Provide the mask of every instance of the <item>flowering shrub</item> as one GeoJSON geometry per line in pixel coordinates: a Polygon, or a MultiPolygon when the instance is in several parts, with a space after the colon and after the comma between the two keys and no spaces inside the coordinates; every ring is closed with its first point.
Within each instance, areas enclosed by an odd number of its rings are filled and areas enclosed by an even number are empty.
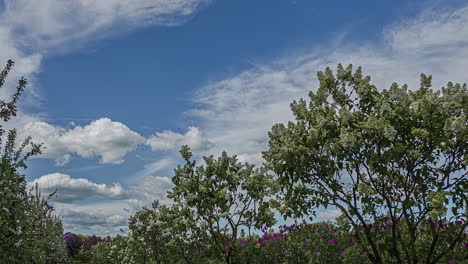
{"type": "MultiPolygon", "coordinates": [[[[26,183],[24,175],[20,174],[17,169],[26,169],[26,161],[29,157],[40,154],[42,145],[31,143],[31,137],[26,138],[18,147],[16,140],[17,133],[16,129],[5,130],[0,123],[0,137],[3,141],[0,145],[0,262],[12,264],[19,263],[67,263],[67,256],[64,242],[62,238],[63,231],[61,220],[56,217],[53,211],[53,207],[48,204],[48,199],[43,199],[37,189],[35,193],[29,193],[26,189],[26,183]]],[[[17,111],[16,104],[26,85],[26,80],[22,78],[18,83],[16,91],[9,102],[0,99],[0,122],[7,122],[11,117],[15,116],[17,111]]],[[[3,85],[6,77],[13,66],[13,62],[9,60],[5,68],[0,74],[0,89],[3,85]]]]}
{"type": "Polygon", "coordinates": [[[72,233],[68,232],[66,232],[64,238],[70,255],[73,256],[79,253],[82,248],[83,244],[83,242],[82,238],[72,233]]]}
{"type": "MultiPolygon", "coordinates": [[[[173,239],[169,239],[167,243],[161,243],[161,240],[151,238],[151,236],[134,233],[124,237],[120,236],[97,244],[91,251],[93,255],[92,263],[258,263],[331,263],[364,264],[371,263],[366,255],[365,250],[369,250],[368,245],[356,240],[355,230],[349,230],[346,225],[327,222],[316,223],[296,222],[291,225],[283,225],[276,228],[262,228],[259,234],[248,234],[242,229],[235,244],[227,245],[225,254],[219,254],[216,244],[209,236],[205,239],[191,242],[177,242],[173,239]],[[155,257],[154,250],[159,250],[159,255],[155,257]],[[228,262],[226,257],[229,253],[231,257],[228,262]]],[[[457,242],[453,250],[449,255],[443,257],[438,263],[466,263],[468,259],[468,241],[466,229],[461,230],[462,220],[452,222],[442,219],[438,224],[438,228],[446,234],[440,237],[443,243],[448,242],[454,234],[460,231],[464,232],[463,239],[457,242]]],[[[389,235],[389,228],[385,224],[387,218],[381,217],[379,221],[372,223],[373,229],[372,235],[379,239],[378,245],[384,257],[390,254],[385,237],[389,235]]],[[[427,249],[431,243],[431,237],[426,230],[421,230],[418,242],[418,254],[423,261],[427,249]]],[[[405,235],[406,226],[402,224],[398,232],[402,235],[405,235]]],[[[386,258],[384,263],[389,263],[386,258]]]]}
{"type": "Polygon", "coordinates": [[[105,241],[99,236],[94,235],[87,237],[83,244],[83,250],[91,250],[93,246],[97,245],[99,243],[105,241]]]}

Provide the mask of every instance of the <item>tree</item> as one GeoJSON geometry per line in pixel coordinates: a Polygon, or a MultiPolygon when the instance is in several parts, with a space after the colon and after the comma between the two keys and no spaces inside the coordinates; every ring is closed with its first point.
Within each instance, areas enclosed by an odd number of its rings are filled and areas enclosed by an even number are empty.
{"type": "Polygon", "coordinates": [[[205,250],[203,245],[207,240],[207,234],[201,230],[195,221],[193,215],[193,211],[186,207],[182,207],[175,204],[171,206],[161,205],[158,201],[154,201],[151,208],[144,208],[129,219],[129,226],[133,240],[144,243],[143,248],[144,253],[140,254],[145,256],[143,263],[164,263],[177,262],[176,259],[183,259],[185,263],[194,263],[196,259],[202,257],[200,256],[205,250]]]}
{"type": "Polygon", "coordinates": [[[298,216],[311,215],[316,208],[332,206],[339,208],[352,227],[360,246],[372,263],[437,263],[454,248],[457,241],[461,239],[467,226],[467,172],[468,128],[466,111],[468,102],[467,86],[450,83],[440,91],[432,91],[431,86],[431,76],[421,75],[421,87],[415,91],[409,91],[406,85],[400,86],[394,82],[388,90],[380,91],[370,83],[370,76],[363,77],[360,67],[353,73],[351,64],[345,69],[339,64],[336,75],[329,68],[317,74],[321,85],[316,92],[309,92],[310,103],[304,100],[292,101],[291,108],[297,121],[274,125],[269,135],[269,149],[263,154],[269,168],[274,171],[282,188],[282,204],[279,208],[284,216],[298,216]],[[451,218],[464,222],[451,235],[444,234],[445,230],[436,227],[447,213],[447,207],[451,207],[451,218]],[[372,223],[381,220],[381,214],[389,218],[390,236],[384,237],[389,244],[383,244],[372,223]],[[432,238],[426,244],[420,240],[422,227],[426,227],[432,238]],[[441,236],[448,236],[449,243],[441,243],[441,236]],[[400,232],[403,225],[406,232],[400,232]]]}
{"type": "MultiPolygon", "coordinates": [[[[0,252],[0,259],[6,263],[52,263],[62,263],[65,258],[61,254],[65,250],[62,235],[63,231],[60,220],[51,214],[53,209],[36,191],[36,195],[27,193],[25,177],[19,173],[18,168],[26,169],[26,160],[30,157],[41,153],[42,144],[36,144],[31,141],[31,137],[27,137],[17,149],[16,142],[17,133],[16,129],[12,129],[7,132],[0,123],[0,252]]],[[[5,123],[17,114],[17,102],[27,83],[26,79],[21,77],[10,102],[0,100],[0,119],[5,123]]],[[[13,66],[13,61],[9,60],[5,68],[0,74],[0,89],[4,85],[6,77],[13,66]]]]}
{"type": "Polygon", "coordinates": [[[224,255],[227,263],[231,261],[240,229],[244,227],[250,231],[253,227],[260,229],[265,226],[272,226],[275,222],[274,215],[267,199],[274,190],[270,176],[260,169],[255,169],[253,165],[238,162],[236,156],[230,157],[224,151],[221,157],[215,159],[211,156],[203,158],[206,165],[196,166],[196,161],[191,160],[192,154],[187,146],[183,146],[180,152],[186,163],[183,167],[179,165],[175,171],[175,175],[172,179],[175,186],[168,194],[168,198],[173,198],[175,203],[183,208],[187,207],[194,211],[195,219],[202,229],[208,231],[219,253],[224,255]]]}

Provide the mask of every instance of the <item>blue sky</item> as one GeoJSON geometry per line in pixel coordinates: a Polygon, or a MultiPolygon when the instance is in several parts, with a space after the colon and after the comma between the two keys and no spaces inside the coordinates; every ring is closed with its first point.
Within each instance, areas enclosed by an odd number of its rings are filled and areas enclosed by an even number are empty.
{"type": "MultiPolygon", "coordinates": [[[[31,184],[38,183],[44,193],[59,189],[55,205],[64,222],[65,230],[87,233],[115,233],[126,224],[128,216],[154,199],[165,199],[165,193],[171,186],[172,169],[180,162],[177,152],[181,145],[189,143],[198,158],[210,154],[219,155],[223,149],[239,156],[240,160],[261,164],[261,152],[267,148],[267,133],[273,124],[290,120],[289,102],[305,96],[317,87],[316,72],[328,66],[335,67],[337,63],[360,65],[379,87],[386,88],[394,81],[416,87],[421,72],[434,75],[434,88],[440,88],[448,81],[467,82],[468,54],[468,2],[459,0],[437,1],[317,1],[295,0],[252,1],[192,0],[137,0],[133,1],[93,0],[71,2],[60,0],[2,0],[0,6],[0,61],[14,59],[17,63],[1,96],[6,97],[12,92],[14,81],[24,74],[31,82],[20,106],[21,114],[8,125],[18,127],[21,136],[30,134],[38,142],[44,142],[47,147],[42,156],[30,160],[26,176],[31,184]]],[[[337,215],[335,210],[319,213],[320,219],[330,219],[337,215]]]]}

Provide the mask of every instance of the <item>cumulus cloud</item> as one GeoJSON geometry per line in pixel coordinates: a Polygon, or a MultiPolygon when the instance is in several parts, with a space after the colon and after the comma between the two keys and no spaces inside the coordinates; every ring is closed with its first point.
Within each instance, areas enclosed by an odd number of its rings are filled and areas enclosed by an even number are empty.
{"type": "Polygon", "coordinates": [[[153,135],[147,139],[146,144],[150,146],[153,151],[163,150],[179,150],[182,145],[188,145],[191,149],[195,151],[202,150],[206,150],[212,147],[212,143],[204,137],[199,128],[190,126],[185,134],[182,134],[167,130],[162,132],[157,132],[153,135]]]}
{"type": "Polygon", "coordinates": [[[99,184],[95,183],[83,178],[73,178],[69,175],[58,173],[54,173],[52,174],[44,175],[27,184],[31,187],[37,186],[44,195],[48,195],[54,192],[57,192],[53,199],[55,201],[65,203],[70,203],[74,201],[83,200],[90,198],[96,198],[116,200],[127,199],[127,194],[120,184],[113,183],[113,185],[99,184]]]}
{"type": "Polygon", "coordinates": [[[72,129],[67,129],[49,124],[44,122],[30,122],[24,125],[20,130],[22,135],[34,135],[33,140],[38,143],[43,142],[46,148],[43,150],[43,154],[38,157],[56,159],[59,165],[66,164],[71,159],[71,154],[75,154],[85,158],[91,158],[99,155],[101,163],[106,163],[119,164],[123,162],[123,157],[129,152],[135,150],[138,145],[145,142],[144,138],[121,123],[113,121],[107,118],[101,118],[83,127],[77,125],[72,129]]]}
{"type": "Polygon", "coordinates": [[[444,12],[436,11],[424,11],[417,17],[390,25],[383,29],[381,42],[377,44],[364,42],[348,41],[331,45],[332,49],[318,47],[314,50],[297,56],[285,57],[260,67],[249,69],[233,77],[209,84],[195,93],[194,102],[198,106],[188,112],[189,116],[196,117],[200,128],[215,146],[209,151],[215,153],[224,150],[244,158],[251,158],[257,161],[258,153],[267,149],[268,138],[267,133],[274,124],[287,122],[294,119],[289,107],[292,100],[307,97],[309,91],[316,91],[318,84],[316,73],[329,66],[335,70],[338,63],[362,66],[364,74],[372,76],[372,83],[381,89],[388,88],[393,82],[406,83],[413,89],[419,88],[420,73],[433,75],[433,87],[438,89],[449,81],[460,82],[468,82],[466,71],[468,67],[468,5],[458,9],[444,12]]]}

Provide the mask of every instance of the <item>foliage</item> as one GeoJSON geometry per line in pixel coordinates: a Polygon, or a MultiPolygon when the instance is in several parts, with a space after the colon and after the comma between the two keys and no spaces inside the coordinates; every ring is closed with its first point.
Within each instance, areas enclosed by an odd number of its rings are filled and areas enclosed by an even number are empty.
{"type": "Polygon", "coordinates": [[[156,263],[166,263],[176,255],[181,259],[185,259],[187,262],[191,262],[205,254],[196,248],[203,248],[202,240],[207,238],[206,234],[197,226],[193,216],[193,212],[186,207],[182,207],[177,205],[168,206],[160,205],[156,200],[153,204],[151,209],[145,208],[138,212],[130,218],[129,225],[133,237],[144,245],[144,254],[156,263]],[[195,251],[200,254],[194,254],[195,251]]]}
{"type": "MultiPolygon", "coordinates": [[[[296,222],[291,225],[283,225],[276,228],[263,228],[260,234],[247,235],[243,229],[236,241],[236,251],[232,254],[231,263],[249,263],[253,264],[270,263],[289,263],[293,264],[300,263],[346,263],[350,264],[371,263],[361,248],[360,243],[346,225],[327,222],[316,223],[296,222]]],[[[144,247],[151,247],[151,240],[142,240],[133,233],[124,237],[118,236],[98,244],[89,251],[93,256],[92,261],[76,263],[133,263],[173,263],[226,263],[226,259],[218,255],[212,250],[215,245],[212,239],[208,238],[197,243],[187,244],[183,250],[176,247],[161,251],[158,262],[151,251],[144,247]],[[188,252],[190,257],[180,253],[183,251],[188,252]]],[[[456,263],[468,263],[468,242],[467,233],[464,233],[464,237],[458,241],[453,251],[448,255],[443,257],[439,263],[448,263],[452,260],[456,263]]],[[[457,227],[462,226],[462,222],[450,222],[442,219],[437,228],[444,230],[445,237],[441,237],[441,243],[448,243],[457,232],[457,227]]],[[[372,232],[377,237],[384,239],[389,236],[390,228],[384,223],[388,222],[388,217],[380,217],[379,221],[372,224],[372,232]]],[[[420,230],[421,234],[417,247],[427,247],[426,240],[431,238],[431,234],[424,230],[420,230]]],[[[406,233],[405,226],[402,225],[399,232],[406,233]]]]}
{"type": "Polygon", "coordinates": [[[318,207],[332,205],[340,209],[350,224],[361,249],[372,263],[438,263],[447,253],[452,251],[466,229],[467,223],[463,223],[448,241],[441,239],[445,231],[437,228],[438,221],[447,215],[447,207],[451,207],[451,217],[456,220],[467,219],[467,172],[468,128],[466,112],[468,101],[467,85],[448,83],[447,87],[435,92],[431,88],[431,78],[421,74],[421,87],[415,91],[409,91],[406,85],[400,86],[395,83],[387,90],[380,91],[370,83],[370,77],[363,77],[360,67],[353,73],[351,64],[345,69],[339,64],[336,77],[329,68],[317,74],[321,85],[317,91],[309,93],[310,103],[303,100],[293,101],[291,108],[296,120],[285,125],[276,124],[269,134],[269,150],[263,153],[268,165],[278,176],[278,182],[283,192],[279,209],[285,217],[309,215],[318,207]],[[383,240],[374,233],[371,223],[377,220],[379,214],[387,214],[390,233],[383,240]],[[420,248],[417,243],[422,239],[419,231],[423,226],[431,235],[427,242],[427,247],[420,248]],[[404,233],[397,232],[400,224],[405,226],[404,233]]]}
{"type": "Polygon", "coordinates": [[[209,233],[219,254],[224,255],[229,263],[236,246],[236,242],[241,226],[246,227],[250,233],[252,228],[260,229],[265,226],[272,226],[275,222],[274,215],[267,199],[274,191],[271,176],[261,169],[255,169],[253,165],[238,163],[236,156],[230,157],[225,152],[216,160],[213,156],[203,157],[204,165],[196,166],[196,161],[191,160],[192,154],[187,146],[183,146],[180,152],[186,163],[183,167],[178,166],[172,179],[175,186],[168,194],[168,198],[173,198],[175,203],[183,208],[186,207],[194,211],[194,219],[188,221],[196,221],[202,229],[209,233]]]}
{"type": "Polygon", "coordinates": [[[32,263],[56,263],[58,264],[66,262],[68,259],[67,249],[62,237],[63,229],[61,220],[55,215],[53,206],[49,205],[49,198],[55,194],[50,194],[48,198],[44,199],[39,191],[36,185],[27,196],[28,222],[27,227],[24,231],[25,239],[25,246],[28,245],[28,248],[33,252],[32,263]]]}
{"type": "Polygon", "coordinates": [[[77,255],[81,250],[83,246],[83,240],[81,237],[74,234],[70,232],[68,232],[64,234],[64,239],[68,249],[69,254],[72,256],[77,255]]]}
{"type": "MultiPolygon", "coordinates": [[[[19,173],[17,169],[26,169],[26,161],[29,157],[40,154],[42,145],[31,143],[31,137],[26,138],[17,149],[16,142],[17,133],[15,129],[6,131],[1,123],[0,128],[0,253],[0,259],[6,263],[63,263],[67,258],[65,247],[62,237],[63,230],[60,220],[53,215],[53,208],[48,203],[47,199],[43,199],[37,190],[35,194],[27,192],[25,177],[19,173]]],[[[12,117],[16,116],[17,110],[16,104],[27,83],[25,79],[21,78],[10,102],[0,100],[0,117],[3,122],[9,121],[12,117]]],[[[4,84],[6,78],[14,63],[9,59],[5,68],[0,74],[0,89],[4,84]]]]}

